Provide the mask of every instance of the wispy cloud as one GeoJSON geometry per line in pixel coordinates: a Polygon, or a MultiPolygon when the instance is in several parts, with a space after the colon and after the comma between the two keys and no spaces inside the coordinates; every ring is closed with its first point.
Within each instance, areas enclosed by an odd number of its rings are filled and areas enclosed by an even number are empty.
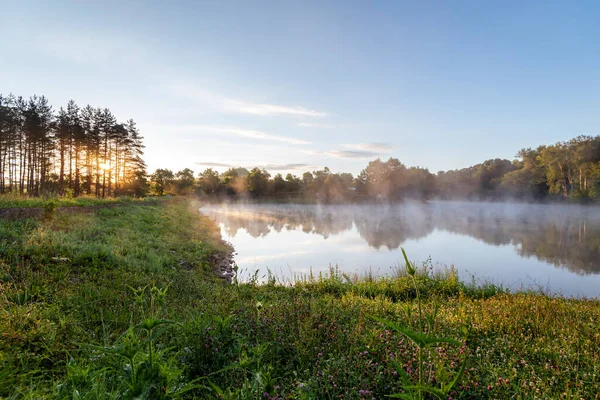
{"type": "Polygon", "coordinates": [[[331,150],[333,151],[317,152],[317,154],[321,154],[336,158],[343,159],[365,159],[372,158],[376,157],[380,155],[380,153],[371,151],[349,150],[340,150],[342,151],[335,150],[331,150]]]}
{"type": "Polygon", "coordinates": [[[385,143],[359,143],[355,144],[342,144],[341,147],[349,150],[310,151],[305,152],[313,155],[323,155],[340,159],[372,159],[389,152],[394,148],[392,145],[385,143]]]}
{"type": "Polygon", "coordinates": [[[313,110],[302,107],[294,106],[288,106],[268,104],[250,103],[237,100],[228,99],[228,108],[234,111],[250,114],[260,115],[264,116],[269,115],[285,114],[302,116],[319,117],[323,117],[327,115],[326,113],[313,110]]]}
{"type": "Polygon", "coordinates": [[[186,97],[225,111],[264,116],[277,115],[287,115],[311,117],[326,117],[327,113],[299,106],[294,106],[254,102],[247,101],[210,92],[206,90],[198,88],[193,85],[179,83],[168,86],[171,91],[180,96],[186,97]]]}
{"type": "Polygon", "coordinates": [[[309,123],[304,122],[306,123],[299,123],[298,126],[301,127],[317,128],[330,129],[340,128],[341,126],[330,124],[329,124],[309,123]]]}
{"type": "Polygon", "coordinates": [[[259,139],[276,141],[286,143],[300,145],[310,144],[310,142],[304,140],[293,138],[275,135],[267,133],[260,131],[243,129],[233,128],[221,128],[216,131],[225,133],[229,133],[244,137],[259,139]]]}
{"type": "Polygon", "coordinates": [[[299,163],[291,163],[289,164],[268,164],[263,166],[259,166],[259,168],[263,168],[270,171],[279,171],[294,170],[303,169],[309,167],[309,164],[299,163]]]}
{"type": "Polygon", "coordinates": [[[386,143],[360,143],[356,144],[342,144],[341,146],[352,150],[361,151],[384,153],[391,151],[395,147],[390,144],[386,143]]]}
{"type": "Polygon", "coordinates": [[[230,127],[203,125],[154,125],[150,127],[153,130],[157,130],[166,131],[174,133],[201,133],[224,134],[263,140],[267,141],[278,142],[296,145],[304,145],[309,144],[312,142],[296,138],[277,135],[261,131],[234,127],[230,127]]]}
{"type": "Polygon", "coordinates": [[[269,171],[286,171],[306,169],[311,164],[301,163],[296,163],[270,164],[262,165],[258,164],[254,165],[249,165],[244,166],[240,164],[231,164],[216,162],[197,162],[196,164],[201,166],[221,168],[233,168],[244,167],[250,169],[256,167],[260,169],[265,169],[269,171]]]}
{"type": "Polygon", "coordinates": [[[228,164],[216,162],[198,162],[195,164],[208,167],[219,167],[230,168],[234,166],[230,164],[228,164]]]}

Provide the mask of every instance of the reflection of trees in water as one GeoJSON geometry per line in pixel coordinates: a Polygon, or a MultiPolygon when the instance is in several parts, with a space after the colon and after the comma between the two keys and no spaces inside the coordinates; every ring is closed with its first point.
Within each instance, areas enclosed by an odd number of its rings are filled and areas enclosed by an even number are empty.
{"type": "Polygon", "coordinates": [[[513,245],[521,257],[535,257],[558,267],[564,267],[579,274],[600,273],[600,210],[590,207],[470,203],[440,203],[391,205],[233,205],[206,208],[201,211],[223,224],[228,235],[234,237],[241,228],[254,237],[266,236],[272,231],[293,230],[300,229],[304,232],[318,234],[325,238],[351,229],[354,223],[359,234],[371,247],[397,249],[407,240],[425,237],[437,229],[470,236],[491,245],[513,245]]]}
{"type": "Polygon", "coordinates": [[[379,249],[384,246],[390,250],[399,248],[406,240],[413,239],[417,239],[428,235],[434,230],[434,223],[431,215],[422,205],[412,205],[367,206],[367,210],[358,208],[354,216],[354,222],[360,236],[372,247],[379,249]]]}
{"type": "Polygon", "coordinates": [[[521,257],[534,257],[558,267],[562,267],[579,274],[600,273],[600,210],[589,207],[546,205],[474,204],[457,203],[448,204],[433,203],[432,206],[437,228],[470,236],[492,245],[513,245],[521,257]]]}
{"type": "Polygon", "coordinates": [[[261,205],[241,206],[232,205],[217,207],[209,207],[202,209],[203,213],[214,219],[225,227],[225,232],[233,238],[241,228],[253,237],[265,236],[272,231],[280,232],[284,229],[289,230],[301,229],[305,233],[319,234],[325,238],[352,229],[352,215],[346,206],[306,206],[284,205],[261,205]]]}

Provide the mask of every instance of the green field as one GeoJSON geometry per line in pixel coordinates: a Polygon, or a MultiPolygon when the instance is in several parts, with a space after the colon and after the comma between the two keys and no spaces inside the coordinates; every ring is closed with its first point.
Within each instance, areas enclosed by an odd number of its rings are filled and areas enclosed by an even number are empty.
{"type": "MultiPolygon", "coordinates": [[[[464,368],[464,372],[445,396],[449,398],[491,399],[532,398],[597,399],[600,392],[600,305],[599,301],[555,298],[533,293],[510,294],[493,285],[477,286],[460,282],[452,270],[437,275],[420,268],[412,277],[407,271],[386,279],[352,279],[333,270],[330,275],[305,279],[290,287],[271,283],[228,284],[215,276],[216,263],[230,253],[214,223],[198,214],[198,205],[189,200],[171,200],[142,205],[135,202],[73,214],[50,211],[42,220],[0,221],[0,398],[131,399],[189,398],[264,399],[379,399],[395,393],[406,398],[432,398],[464,368]],[[445,340],[425,345],[433,337],[445,340]],[[428,392],[417,385],[429,385],[428,392]]],[[[24,200],[0,200],[0,208],[12,204],[22,208],[24,200]]]]}

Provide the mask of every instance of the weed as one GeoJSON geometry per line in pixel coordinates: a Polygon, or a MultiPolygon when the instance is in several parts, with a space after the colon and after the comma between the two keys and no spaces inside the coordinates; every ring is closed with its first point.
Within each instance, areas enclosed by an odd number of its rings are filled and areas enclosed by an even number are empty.
{"type": "MultiPolygon", "coordinates": [[[[451,391],[463,375],[467,360],[466,357],[452,379],[450,377],[444,364],[437,364],[436,379],[438,386],[432,384],[432,370],[430,369],[430,376],[425,380],[426,367],[424,357],[430,348],[445,344],[460,346],[460,342],[452,338],[435,336],[434,328],[439,310],[439,304],[434,301],[431,313],[427,313],[423,311],[422,303],[418,283],[415,277],[417,271],[415,266],[409,260],[404,249],[401,249],[406,263],[406,270],[412,281],[415,289],[418,314],[417,319],[417,328],[415,329],[381,318],[374,317],[375,320],[395,331],[402,333],[418,347],[418,379],[415,385],[412,381],[412,378],[406,373],[403,366],[395,361],[393,363],[403,384],[403,389],[407,392],[393,394],[389,397],[417,400],[423,399],[423,393],[429,393],[443,400],[447,399],[451,391]]],[[[411,304],[407,304],[407,308],[410,319],[411,304]]]]}

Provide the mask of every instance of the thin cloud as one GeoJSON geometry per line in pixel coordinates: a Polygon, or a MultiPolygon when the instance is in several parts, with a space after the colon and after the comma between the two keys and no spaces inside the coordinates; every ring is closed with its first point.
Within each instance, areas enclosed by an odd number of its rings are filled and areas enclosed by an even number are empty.
{"type": "Polygon", "coordinates": [[[306,154],[326,156],[341,159],[372,159],[380,156],[380,152],[365,150],[340,150],[318,151],[310,150],[305,152],[306,154]]]}
{"type": "Polygon", "coordinates": [[[342,147],[358,151],[376,152],[383,153],[388,152],[394,148],[391,144],[385,143],[361,143],[357,144],[341,144],[342,147]]]}
{"type": "Polygon", "coordinates": [[[259,131],[233,128],[222,128],[218,130],[221,132],[234,134],[239,136],[253,138],[258,139],[269,140],[292,144],[301,145],[310,144],[310,142],[304,140],[293,138],[274,135],[267,133],[259,131]]]}
{"type": "Polygon", "coordinates": [[[340,126],[329,124],[309,123],[299,123],[298,126],[301,127],[317,128],[330,129],[334,129],[342,126],[340,126]]]}
{"type": "Polygon", "coordinates": [[[225,111],[256,115],[264,116],[277,115],[289,115],[311,117],[326,117],[327,113],[299,106],[293,106],[263,103],[251,102],[243,100],[220,95],[201,89],[196,88],[192,85],[186,84],[169,85],[169,89],[176,94],[182,96],[196,100],[200,102],[225,111]]]}
{"type": "Polygon", "coordinates": [[[380,155],[380,153],[371,151],[349,150],[344,150],[340,151],[334,150],[333,151],[319,152],[319,154],[323,154],[332,157],[342,159],[365,159],[372,158],[376,157],[380,155]]]}
{"type": "Polygon", "coordinates": [[[294,170],[306,168],[310,166],[309,164],[298,163],[294,164],[290,164],[268,164],[263,166],[259,166],[259,168],[263,168],[270,171],[277,171],[294,170]]]}
{"type": "MultiPolygon", "coordinates": [[[[283,171],[304,169],[305,168],[310,167],[310,164],[300,163],[291,163],[287,164],[277,164],[255,165],[247,165],[243,168],[250,169],[256,167],[260,169],[264,169],[270,171],[283,171]]],[[[205,167],[228,168],[237,168],[241,165],[236,165],[224,163],[214,162],[197,162],[196,165],[207,166],[205,167]]]]}
{"type": "Polygon", "coordinates": [[[261,131],[232,127],[225,127],[201,125],[154,125],[150,128],[154,130],[158,130],[182,133],[187,133],[191,134],[198,133],[218,133],[243,137],[286,143],[296,145],[303,145],[310,144],[311,142],[296,138],[281,136],[261,131]]]}
{"type": "Polygon", "coordinates": [[[230,164],[221,163],[215,162],[198,162],[195,164],[208,167],[220,167],[229,168],[234,167],[230,164]]]}
{"type": "Polygon", "coordinates": [[[302,107],[294,106],[288,106],[268,104],[252,103],[245,102],[238,100],[227,99],[227,105],[230,110],[244,113],[264,116],[273,115],[279,115],[284,114],[302,116],[319,117],[323,117],[327,115],[326,113],[302,107]]]}
{"type": "Polygon", "coordinates": [[[389,153],[393,146],[386,143],[360,143],[356,144],[342,144],[341,147],[349,150],[312,151],[314,150],[305,151],[305,153],[315,155],[322,155],[340,159],[373,159],[385,153],[389,153]]]}

